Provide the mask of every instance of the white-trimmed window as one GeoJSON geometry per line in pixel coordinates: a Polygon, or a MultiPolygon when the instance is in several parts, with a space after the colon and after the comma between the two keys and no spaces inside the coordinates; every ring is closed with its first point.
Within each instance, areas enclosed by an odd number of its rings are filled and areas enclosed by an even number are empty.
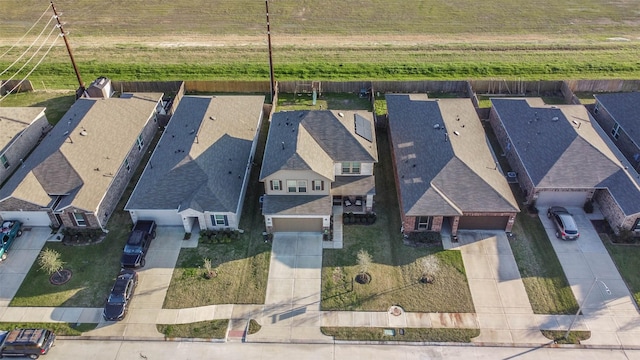
{"type": "Polygon", "coordinates": [[[9,164],[8,160],[4,154],[1,156],[0,157],[0,161],[1,161],[4,168],[6,169],[10,167],[10,162],[9,164]]]}
{"type": "Polygon", "coordinates": [[[219,215],[215,214],[217,215],[212,215],[212,221],[214,226],[228,226],[228,219],[226,215],[219,215]]]}
{"type": "Polygon", "coordinates": [[[76,225],[76,226],[83,227],[87,225],[86,222],[86,220],[83,214],[74,212],[73,215],[73,219],[76,225]]]}
{"type": "Polygon", "coordinates": [[[307,192],[307,181],[305,180],[298,180],[297,182],[298,192],[305,193],[307,192]]]}
{"type": "Polygon", "coordinates": [[[359,162],[343,162],[342,165],[342,173],[345,174],[360,174],[361,172],[361,163],[359,162]]]}
{"type": "Polygon", "coordinates": [[[313,180],[312,183],[312,189],[315,191],[324,191],[324,181],[322,180],[313,180]]]}
{"type": "Polygon", "coordinates": [[[429,230],[431,229],[432,221],[432,217],[428,216],[418,216],[420,217],[416,217],[415,228],[417,230],[429,230]]]}
{"type": "Polygon", "coordinates": [[[141,150],[144,146],[144,140],[142,134],[140,134],[137,139],[136,141],[138,149],[141,150]]]}
{"type": "Polygon", "coordinates": [[[270,190],[277,191],[283,190],[282,189],[282,181],[280,180],[270,180],[270,190]]]}
{"type": "Polygon", "coordinates": [[[620,127],[618,123],[615,123],[615,124],[611,132],[613,137],[613,138],[617,140],[619,137],[619,135],[620,127]]]}
{"type": "Polygon", "coordinates": [[[295,193],[297,190],[297,181],[295,180],[287,180],[287,192],[291,193],[295,193]]]}

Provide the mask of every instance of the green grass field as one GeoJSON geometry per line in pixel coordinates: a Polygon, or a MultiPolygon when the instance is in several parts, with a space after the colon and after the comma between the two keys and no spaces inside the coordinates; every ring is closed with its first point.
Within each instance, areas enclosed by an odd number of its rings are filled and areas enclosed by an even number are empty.
{"type": "MultiPolygon", "coordinates": [[[[277,80],[309,79],[330,80],[517,78],[523,79],[640,78],[640,35],[637,9],[632,2],[581,0],[569,4],[548,0],[533,2],[523,0],[474,2],[472,7],[467,2],[354,0],[348,2],[333,0],[321,2],[278,0],[270,3],[274,69],[277,80]]],[[[95,0],[62,0],[56,3],[63,16],[78,66],[86,83],[101,75],[121,80],[269,79],[264,2],[253,0],[221,0],[214,3],[204,0],[164,2],[107,2],[95,0]]],[[[42,2],[35,0],[16,1],[0,0],[0,55],[21,37],[46,9],[42,2]]],[[[76,80],[64,46],[60,40],[46,60],[30,77],[37,88],[74,88],[76,80]]],[[[30,44],[26,40],[0,59],[0,70],[5,68],[30,44]]]]}

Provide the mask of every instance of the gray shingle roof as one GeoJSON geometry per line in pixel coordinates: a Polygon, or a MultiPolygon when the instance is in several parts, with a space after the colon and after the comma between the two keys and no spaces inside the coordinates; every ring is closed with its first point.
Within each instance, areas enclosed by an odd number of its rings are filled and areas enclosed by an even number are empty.
{"type": "Polygon", "coordinates": [[[129,210],[152,209],[193,209],[197,211],[226,212],[237,212],[245,177],[245,172],[250,160],[252,144],[258,128],[265,96],[218,96],[212,97],[184,96],[176,110],[125,208],[129,210]]]}
{"type": "Polygon", "coordinates": [[[541,99],[504,99],[492,99],[493,110],[499,115],[511,141],[513,149],[507,151],[516,151],[526,169],[536,188],[608,188],[626,213],[630,214],[640,212],[640,195],[636,182],[628,175],[620,161],[606,143],[596,128],[592,127],[591,119],[585,107],[581,105],[545,105],[541,99]]]}
{"type": "Polygon", "coordinates": [[[262,180],[274,173],[281,170],[312,170],[330,179],[334,177],[333,163],[348,161],[377,162],[377,147],[375,137],[372,143],[355,134],[355,117],[356,113],[369,120],[373,124],[371,112],[339,111],[326,111],[291,111],[275,113],[271,121],[260,178],[262,180]]]}
{"type": "Polygon", "coordinates": [[[270,195],[265,197],[263,205],[263,215],[331,215],[332,211],[332,197],[328,195],[322,195],[318,196],[312,195],[270,195]]]}
{"type": "Polygon", "coordinates": [[[368,176],[336,176],[334,181],[331,185],[331,195],[356,195],[375,194],[375,178],[372,174],[368,176]]]}
{"type": "Polygon", "coordinates": [[[494,158],[488,146],[482,125],[469,99],[439,99],[429,100],[426,95],[404,95],[388,94],[386,98],[389,117],[389,125],[398,175],[400,193],[404,213],[409,216],[460,215],[466,212],[518,212],[519,208],[505,178],[496,167],[494,158]]]}
{"type": "Polygon", "coordinates": [[[42,206],[48,205],[51,199],[44,195],[47,190],[71,192],[66,200],[57,207],[61,208],[65,204],[89,211],[97,210],[115,175],[121,167],[128,152],[135,143],[136,139],[155,111],[157,103],[162,99],[162,93],[136,93],[128,98],[90,99],[82,98],[75,102],[59,122],[47,135],[20,167],[0,190],[0,200],[12,196],[42,206]],[[72,180],[71,185],[65,182],[72,180]]]}
{"type": "Polygon", "coordinates": [[[19,134],[26,129],[29,125],[43,114],[46,108],[42,107],[0,107],[0,150],[5,149],[16,137],[19,134]]]}
{"type": "Polygon", "coordinates": [[[596,94],[595,98],[624,130],[636,144],[640,144],[640,92],[630,92],[626,93],[616,93],[596,94]]]}

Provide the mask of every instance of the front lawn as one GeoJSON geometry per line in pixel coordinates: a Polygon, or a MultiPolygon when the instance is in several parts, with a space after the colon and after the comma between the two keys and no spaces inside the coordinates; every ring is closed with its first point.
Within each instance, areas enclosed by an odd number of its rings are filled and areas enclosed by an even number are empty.
{"type": "Polygon", "coordinates": [[[534,313],[539,314],[573,314],[578,310],[578,305],[572,292],[560,263],[539,218],[530,216],[526,210],[517,215],[513,230],[515,236],[509,240],[521,276],[534,313]]]}
{"type": "Polygon", "coordinates": [[[459,251],[444,251],[440,245],[424,248],[416,248],[403,245],[400,229],[401,225],[390,154],[387,133],[378,130],[377,135],[379,162],[375,167],[377,193],[374,208],[377,214],[377,221],[372,225],[348,225],[344,227],[344,248],[339,250],[325,250],[323,254],[322,287],[321,310],[345,310],[386,311],[392,305],[399,305],[407,311],[424,312],[475,312],[462,260],[459,251]],[[359,271],[356,261],[357,254],[362,248],[372,256],[372,263],[367,272],[371,275],[371,283],[362,285],[353,280],[359,271]],[[430,255],[438,259],[439,267],[433,283],[426,284],[419,281],[422,273],[422,261],[430,255]]]}
{"type": "Polygon", "coordinates": [[[640,269],[640,246],[636,245],[618,244],[612,243],[608,235],[600,233],[600,236],[603,242],[622,277],[627,285],[637,304],[640,304],[640,274],[637,269],[640,269]]]}
{"type": "Polygon", "coordinates": [[[168,338],[193,338],[216,339],[225,339],[229,321],[225,319],[223,320],[214,320],[183,324],[156,325],[159,332],[164,334],[168,338]]]}

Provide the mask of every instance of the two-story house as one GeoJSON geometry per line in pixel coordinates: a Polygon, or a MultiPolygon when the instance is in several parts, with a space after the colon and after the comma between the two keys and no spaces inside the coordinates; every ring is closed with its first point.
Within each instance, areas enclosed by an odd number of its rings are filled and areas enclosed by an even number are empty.
{"type": "Polygon", "coordinates": [[[373,211],[373,198],[375,191],[374,164],[378,162],[377,146],[373,124],[373,114],[365,111],[291,111],[275,113],[271,121],[259,180],[264,183],[265,194],[262,207],[267,232],[320,232],[330,228],[333,205],[343,206],[345,212],[364,213],[373,211]]]}

